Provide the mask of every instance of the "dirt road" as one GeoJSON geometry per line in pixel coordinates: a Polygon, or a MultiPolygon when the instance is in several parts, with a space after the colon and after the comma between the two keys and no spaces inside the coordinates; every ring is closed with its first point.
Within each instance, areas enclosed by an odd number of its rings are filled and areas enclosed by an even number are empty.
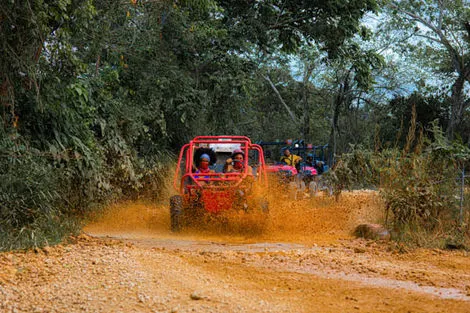
{"type": "Polygon", "coordinates": [[[169,232],[168,210],[165,206],[142,203],[125,203],[113,207],[98,221],[87,226],[82,235],[69,244],[23,253],[0,253],[0,312],[470,312],[470,258],[465,251],[418,250],[406,251],[391,243],[383,243],[352,238],[351,233],[355,225],[365,222],[376,222],[381,220],[380,201],[372,192],[344,194],[339,202],[321,197],[294,202],[279,200],[272,208],[269,220],[262,222],[255,216],[238,215],[232,217],[230,225],[203,225],[176,235],[169,232]]]}

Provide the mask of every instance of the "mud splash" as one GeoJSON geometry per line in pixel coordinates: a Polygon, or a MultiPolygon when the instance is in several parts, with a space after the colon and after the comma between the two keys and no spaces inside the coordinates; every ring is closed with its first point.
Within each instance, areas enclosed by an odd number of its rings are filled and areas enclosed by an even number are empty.
{"type": "Polygon", "coordinates": [[[159,237],[175,237],[183,239],[194,238],[201,240],[248,243],[262,241],[296,242],[308,244],[313,243],[331,242],[343,238],[350,238],[352,230],[360,223],[371,222],[380,222],[382,218],[381,202],[375,193],[368,191],[345,193],[340,197],[339,201],[321,194],[317,196],[295,201],[288,198],[283,190],[269,190],[269,214],[237,212],[229,212],[223,219],[215,218],[204,219],[202,223],[189,227],[179,234],[170,233],[170,221],[168,203],[134,202],[126,202],[110,206],[103,215],[85,227],[85,232],[98,235],[109,235],[118,234],[122,236],[159,237]]]}

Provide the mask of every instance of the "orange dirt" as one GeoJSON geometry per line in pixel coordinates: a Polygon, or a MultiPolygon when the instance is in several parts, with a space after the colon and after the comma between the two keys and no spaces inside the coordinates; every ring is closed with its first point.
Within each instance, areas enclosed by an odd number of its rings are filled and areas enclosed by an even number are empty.
{"type": "Polygon", "coordinates": [[[298,201],[272,196],[269,216],[235,213],[231,215],[229,224],[216,221],[187,229],[179,234],[169,233],[169,216],[167,204],[138,203],[130,202],[112,206],[105,214],[84,229],[85,234],[76,239],[72,244],[28,252],[0,253],[0,312],[470,312],[470,259],[466,251],[416,250],[400,254],[393,244],[353,238],[351,234],[355,226],[362,223],[381,223],[382,217],[381,202],[373,191],[344,193],[337,203],[331,198],[321,196],[298,201]]]}

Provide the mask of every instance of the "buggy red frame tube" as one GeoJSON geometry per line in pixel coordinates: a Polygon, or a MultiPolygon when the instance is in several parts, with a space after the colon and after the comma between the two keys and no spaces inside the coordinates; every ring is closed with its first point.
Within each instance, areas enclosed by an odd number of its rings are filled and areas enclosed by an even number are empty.
{"type": "MultiPolygon", "coordinates": [[[[258,180],[267,184],[267,177],[265,169],[264,155],[263,150],[259,144],[252,144],[250,139],[245,136],[198,136],[182,147],[179,154],[177,166],[173,182],[174,188],[184,193],[184,180],[189,178],[191,181],[195,182],[198,187],[202,187],[200,181],[207,181],[207,178],[196,178],[193,172],[193,158],[195,147],[204,144],[212,144],[216,143],[221,144],[240,144],[240,148],[245,154],[247,156],[250,150],[255,150],[258,154],[258,161],[259,171],[258,180]],[[179,182],[180,169],[183,158],[185,156],[185,173],[179,182]]],[[[223,173],[207,173],[203,176],[210,176],[209,181],[237,181],[235,186],[239,184],[242,180],[248,176],[247,170],[241,174],[237,173],[223,173]]],[[[244,159],[244,166],[246,170],[248,167],[248,156],[244,159]]],[[[208,187],[214,188],[217,186],[205,186],[208,187]]]]}

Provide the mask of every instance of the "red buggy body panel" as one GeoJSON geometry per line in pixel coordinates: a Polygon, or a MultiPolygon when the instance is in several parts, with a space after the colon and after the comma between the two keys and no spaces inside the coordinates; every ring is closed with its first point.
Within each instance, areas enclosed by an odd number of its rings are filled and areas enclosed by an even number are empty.
{"type": "Polygon", "coordinates": [[[205,210],[210,213],[217,213],[224,210],[231,208],[232,202],[234,195],[232,190],[224,190],[226,191],[221,190],[205,189],[202,193],[201,200],[204,204],[205,210]]]}
{"type": "Polygon", "coordinates": [[[298,173],[297,169],[293,166],[282,164],[274,164],[272,165],[268,165],[267,168],[267,172],[270,173],[276,173],[283,172],[287,173],[291,176],[294,176],[298,174],[298,173]]]}

